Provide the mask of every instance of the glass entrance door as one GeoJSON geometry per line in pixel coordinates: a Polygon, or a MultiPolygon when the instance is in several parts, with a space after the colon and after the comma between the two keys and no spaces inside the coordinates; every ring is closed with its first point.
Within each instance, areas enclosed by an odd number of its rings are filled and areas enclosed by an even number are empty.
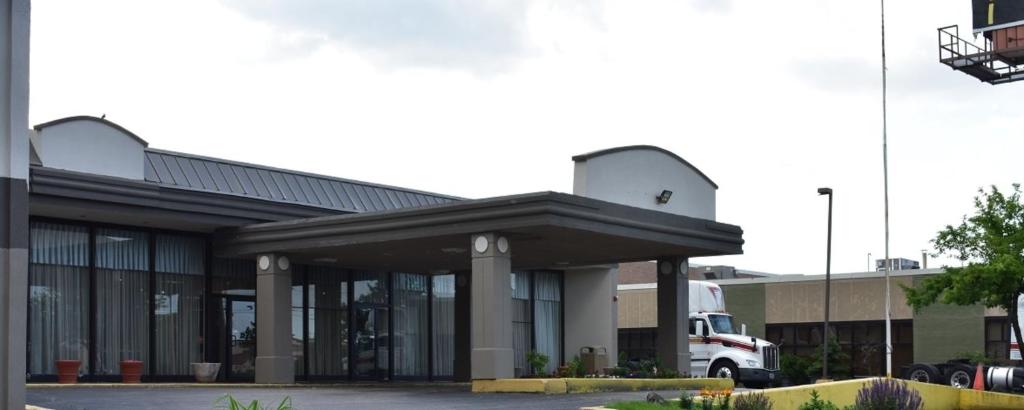
{"type": "Polygon", "coordinates": [[[364,379],[383,380],[388,378],[389,372],[389,334],[388,311],[387,307],[371,306],[358,306],[354,311],[354,325],[353,374],[356,379],[364,379]]]}
{"type": "Polygon", "coordinates": [[[249,380],[254,379],[255,373],[256,343],[256,303],[253,299],[226,298],[226,304],[227,322],[228,328],[226,344],[227,349],[226,378],[234,380],[249,380]]]}

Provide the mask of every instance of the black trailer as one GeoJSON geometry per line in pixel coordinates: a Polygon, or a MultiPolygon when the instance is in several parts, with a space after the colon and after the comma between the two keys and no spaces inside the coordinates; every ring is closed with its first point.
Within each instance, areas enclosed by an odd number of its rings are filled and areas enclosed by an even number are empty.
{"type": "MultiPolygon", "coordinates": [[[[952,360],[938,364],[916,363],[902,367],[902,379],[927,383],[940,384],[958,388],[973,388],[977,374],[978,365],[965,360],[952,360]]],[[[981,365],[984,384],[986,390],[1024,392],[1024,368],[1017,367],[995,366],[981,365]]]]}

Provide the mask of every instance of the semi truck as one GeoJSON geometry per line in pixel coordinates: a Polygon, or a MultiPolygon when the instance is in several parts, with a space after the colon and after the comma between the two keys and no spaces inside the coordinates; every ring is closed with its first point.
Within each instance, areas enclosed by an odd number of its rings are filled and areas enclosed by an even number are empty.
{"type": "MultiPolygon", "coordinates": [[[[914,363],[902,369],[902,375],[905,379],[928,383],[941,384],[959,388],[970,388],[974,386],[977,375],[977,364],[964,360],[951,360],[944,363],[914,363]]],[[[982,365],[982,372],[984,385],[986,390],[1006,391],[1020,392],[1024,391],[1024,368],[1009,366],[994,366],[982,365]]],[[[1021,352],[1011,324],[1008,329],[1010,342],[1009,355],[1011,360],[1021,360],[1021,352]]],[[[1018,322],[1024,322],[1024,295],[1019,295],[1018,300],[1018,322]]]]}
{"type": "Polygon", "coordinates": [[[717,378],[731,378],[738,384],[753,388],[762,388],[774,382],[779,368],[778,346],[764,340],[746,335],[746,324],[737,326],[732,315],[726,312],[723,292],[719,285],[710,282],[690,280],[689,285],[689,337],[692,373],[717,378]]]}

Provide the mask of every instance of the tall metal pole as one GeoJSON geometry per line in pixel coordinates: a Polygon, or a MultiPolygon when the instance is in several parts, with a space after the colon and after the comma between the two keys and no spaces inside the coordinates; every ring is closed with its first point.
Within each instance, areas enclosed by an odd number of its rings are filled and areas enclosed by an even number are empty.
{"type": "Polygon", "coordinates": [[[833,194],[831,189],[828,189],[827,194],[829,199],[828,216],[827,260],[826,265],[825,294],[825,304],[824,309],[825,315],[824,319],[823,344],[823,368],[822,379],[828,379],[828,351],[830,339],[829,334],[830,290],[830,277],[831,255],[832,233],[832,216],[833,194]]]}
{"type": "Polygon", "coordinates": [[[887,73],[885,45],[885,9],[884,0],[880,0],[881,4],[881,33],[882,65],[882,97],[883,119],[883,164],[884,186],[884,198],[885,204],[884,208],[885,240],[885,329],[886,378],[892,378],[892,346],[891,323],[890,280],[890,273],[891,267],[889,251],[890,240],[889,235],[889,196],[887,156],[887,108],[886,104],[887,90],[887,73]]]}

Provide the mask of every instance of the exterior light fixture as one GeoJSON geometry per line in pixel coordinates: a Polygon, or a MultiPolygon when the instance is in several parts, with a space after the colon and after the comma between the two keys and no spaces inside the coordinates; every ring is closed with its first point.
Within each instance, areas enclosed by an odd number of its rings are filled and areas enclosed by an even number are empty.
{"type": "Polygon", "coordinates": [[[673,192],[669,190],[663,190],[660,194],[655,197],[658,204],[667,204],[672,196],[673,192]]]}

